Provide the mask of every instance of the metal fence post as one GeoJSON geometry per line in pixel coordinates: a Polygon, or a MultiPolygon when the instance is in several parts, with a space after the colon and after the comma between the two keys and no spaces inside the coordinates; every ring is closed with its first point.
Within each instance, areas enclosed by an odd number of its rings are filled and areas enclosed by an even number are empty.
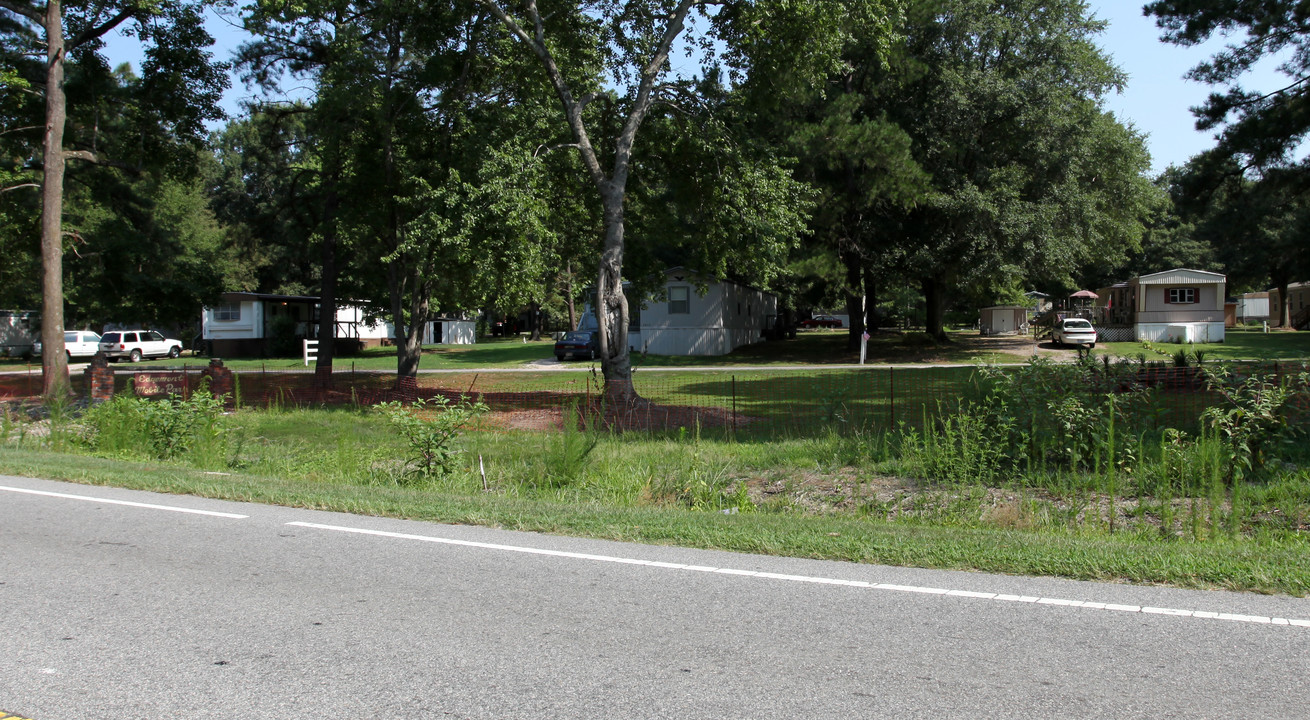
{"type": "Polygon", "coordinates": [[[895,367],[889,367],[889,411],[890,415],[888,427],[889,432],[895,427],[895,367]]]}
{"type": "Polygon", "coordinates": [[[737,427],[737,406],[736,383],[735,374],[732,377],[731,389],[732,395],[732,431],[735,438],[735,434],[737,427]]]}

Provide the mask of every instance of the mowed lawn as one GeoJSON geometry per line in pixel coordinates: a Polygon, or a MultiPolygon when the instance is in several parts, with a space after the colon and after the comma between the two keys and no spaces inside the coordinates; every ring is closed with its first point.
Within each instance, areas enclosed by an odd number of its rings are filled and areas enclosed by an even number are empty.
{"type": "MultiPolygon", "coordinates": [[[[1023,363],[1036,349],[1029,337],[982,337],[975,331],[951,331],[948,342],[940,343],[921,332],[883,331],[875,334],[868,343],[866,363],[873,365],[932,364],[1023,363]]],[[[859,364],[859,349],[849,349],[846,331],[837,330],[802,331],[794,340],[755,343],[723,356],[670,356],[633,354],[635,368],[711,368],[852,365],[859,364]]],[[[1143,354],[1148,361],[1169,361],[1178,350],[1201,351],[1207,361],[1236,360],[1296,360],[1310,358],[1310,333],[1237,329],[1228,331],[1225,343],[1182,345],[1163,343],[1101,343],[1095,353],[1134,359],[1143,354]]],[[[514,338],[484,338],[472,346],[436,345],[424,347],[419,370],[533,369],[539,367],[588,371],[599,363],[568,361],[561,367],[555,365],[552,340],[528,342],[525,336],[514,338]]],[[[336,359],[335,371],[394,371],[396,364],[395,348],[383,347],[336,359]]],[[[255,359],[224,358],[225,365],[236,370],[303,371],[308,369],[300,357],[255,359]]],[[[0,372],[41,372],[39,357],[26,362],[21,359],[0,359],[0,372]]],[[[140,367],[207,365],[209,358],[184,354],[180,360],[154,360],[141,363],[140,367]]],[[[1044,354],[1058,359],[1075,357],[1074,349],[1054,349],[1043,343],[1044,354]]]]}
{"type": "MultiPolygon", "coordinates": [[[[859,363],[859,349],[849,349],[847,332],[832,330],[800,332],[794,340],[754,343],[723,356],[668,356],[634,353],[633,365],[638,368],[658,368],[817,365],[853,365],[859,363]]],[[[878,332],[868,343],[866,360],[868,364],[956,363],[960,364],[1022,362],[1030,345],[1023,338],[1014,338],[1000,345],[995,338],[982,338],[975,331],[951,332],[949,342],[939,343],[921,332],[878,332]]],[[[554,366],[553,339],[531,342],[523,336],[516,338],[483,338],[473,345],[425,345],[419,370],[531,369],[534,364],[547,363],[554,366]]],[[[396,365],[395,348],[369,348],[355,355],[335,358],[335,370],[394,370],[396,365]]],[[[225,364],[232,369],[278,371],[306,370],[301,357],[260,359],[224,359],[225,364]]],[[[207,363],[208,358],[185,356],[180,360],[153,360],[141,364],[147,366],[207,363]]],[[[594,364],[583,361],[565,361],[564,367],[586,371],[594,364]]]]}
{"type": "Polygon", "coordinates": [[[1135,359],[1144,354],[1147,361],[1168,361],[1182,349],[1192,354],[1200,350],[1206,362],[1230,360],[1247,360],[1290,361],[1310,358],[1310,332],[1276,331],[1265,333],[1258,329],[1239,328],[1226,331],[1224,343],[1210,343],[1188,344],[1128,342],[1098,344],[1097,351],[1116,357],[1135,359]]]}

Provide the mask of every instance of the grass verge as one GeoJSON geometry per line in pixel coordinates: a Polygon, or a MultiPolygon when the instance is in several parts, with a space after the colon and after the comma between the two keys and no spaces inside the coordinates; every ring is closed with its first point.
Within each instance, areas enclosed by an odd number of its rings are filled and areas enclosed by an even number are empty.
{"type": "Polygon", "coordinates": [[[1153,584],[1303,595],[1310,591],[1310,550],[1304,542],[1282,539],[1192,542],[1146,541],[1138,534],[1113,535],[937,526],[892,522],[872,518],[759,513],[724,514],[674,507],[622,506],[476,493],[454,492],[428,487],[362,485],[234,472],[220,476],[162,462],[143,463],[5,447],[0,450],[0,470],[8,474],[151,491],[342,512],[634,542],[866,563],[1153,584]]]}

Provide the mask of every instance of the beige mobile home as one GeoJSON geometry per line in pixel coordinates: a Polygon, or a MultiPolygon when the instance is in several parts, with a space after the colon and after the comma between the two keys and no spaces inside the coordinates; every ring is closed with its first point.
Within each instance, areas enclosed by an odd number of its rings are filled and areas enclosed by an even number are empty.
{"type": "Polygon", "coordinates": [[[1225,298],[1226,276],[1219,273],[1188,269],[1176,269],[1140,276],[1098,292],[1096,325],[1103,341],[1124,340],[1123,331],[1130,327],[1134,339],[1157,342],[1222,343],[1225,337],[1225,298]]]}

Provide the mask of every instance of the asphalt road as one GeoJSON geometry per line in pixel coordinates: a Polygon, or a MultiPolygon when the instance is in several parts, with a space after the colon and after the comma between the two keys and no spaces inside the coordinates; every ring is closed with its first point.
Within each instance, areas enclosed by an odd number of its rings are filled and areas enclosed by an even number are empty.
{"type": "Polygon", "coordinates": [[[1310,600],[883,567],[625,544],[215,501],[0,476],[0,711],[36,720],[240,718],[1167,718],[1305,718],[1310,706],[1310,600]]]}

